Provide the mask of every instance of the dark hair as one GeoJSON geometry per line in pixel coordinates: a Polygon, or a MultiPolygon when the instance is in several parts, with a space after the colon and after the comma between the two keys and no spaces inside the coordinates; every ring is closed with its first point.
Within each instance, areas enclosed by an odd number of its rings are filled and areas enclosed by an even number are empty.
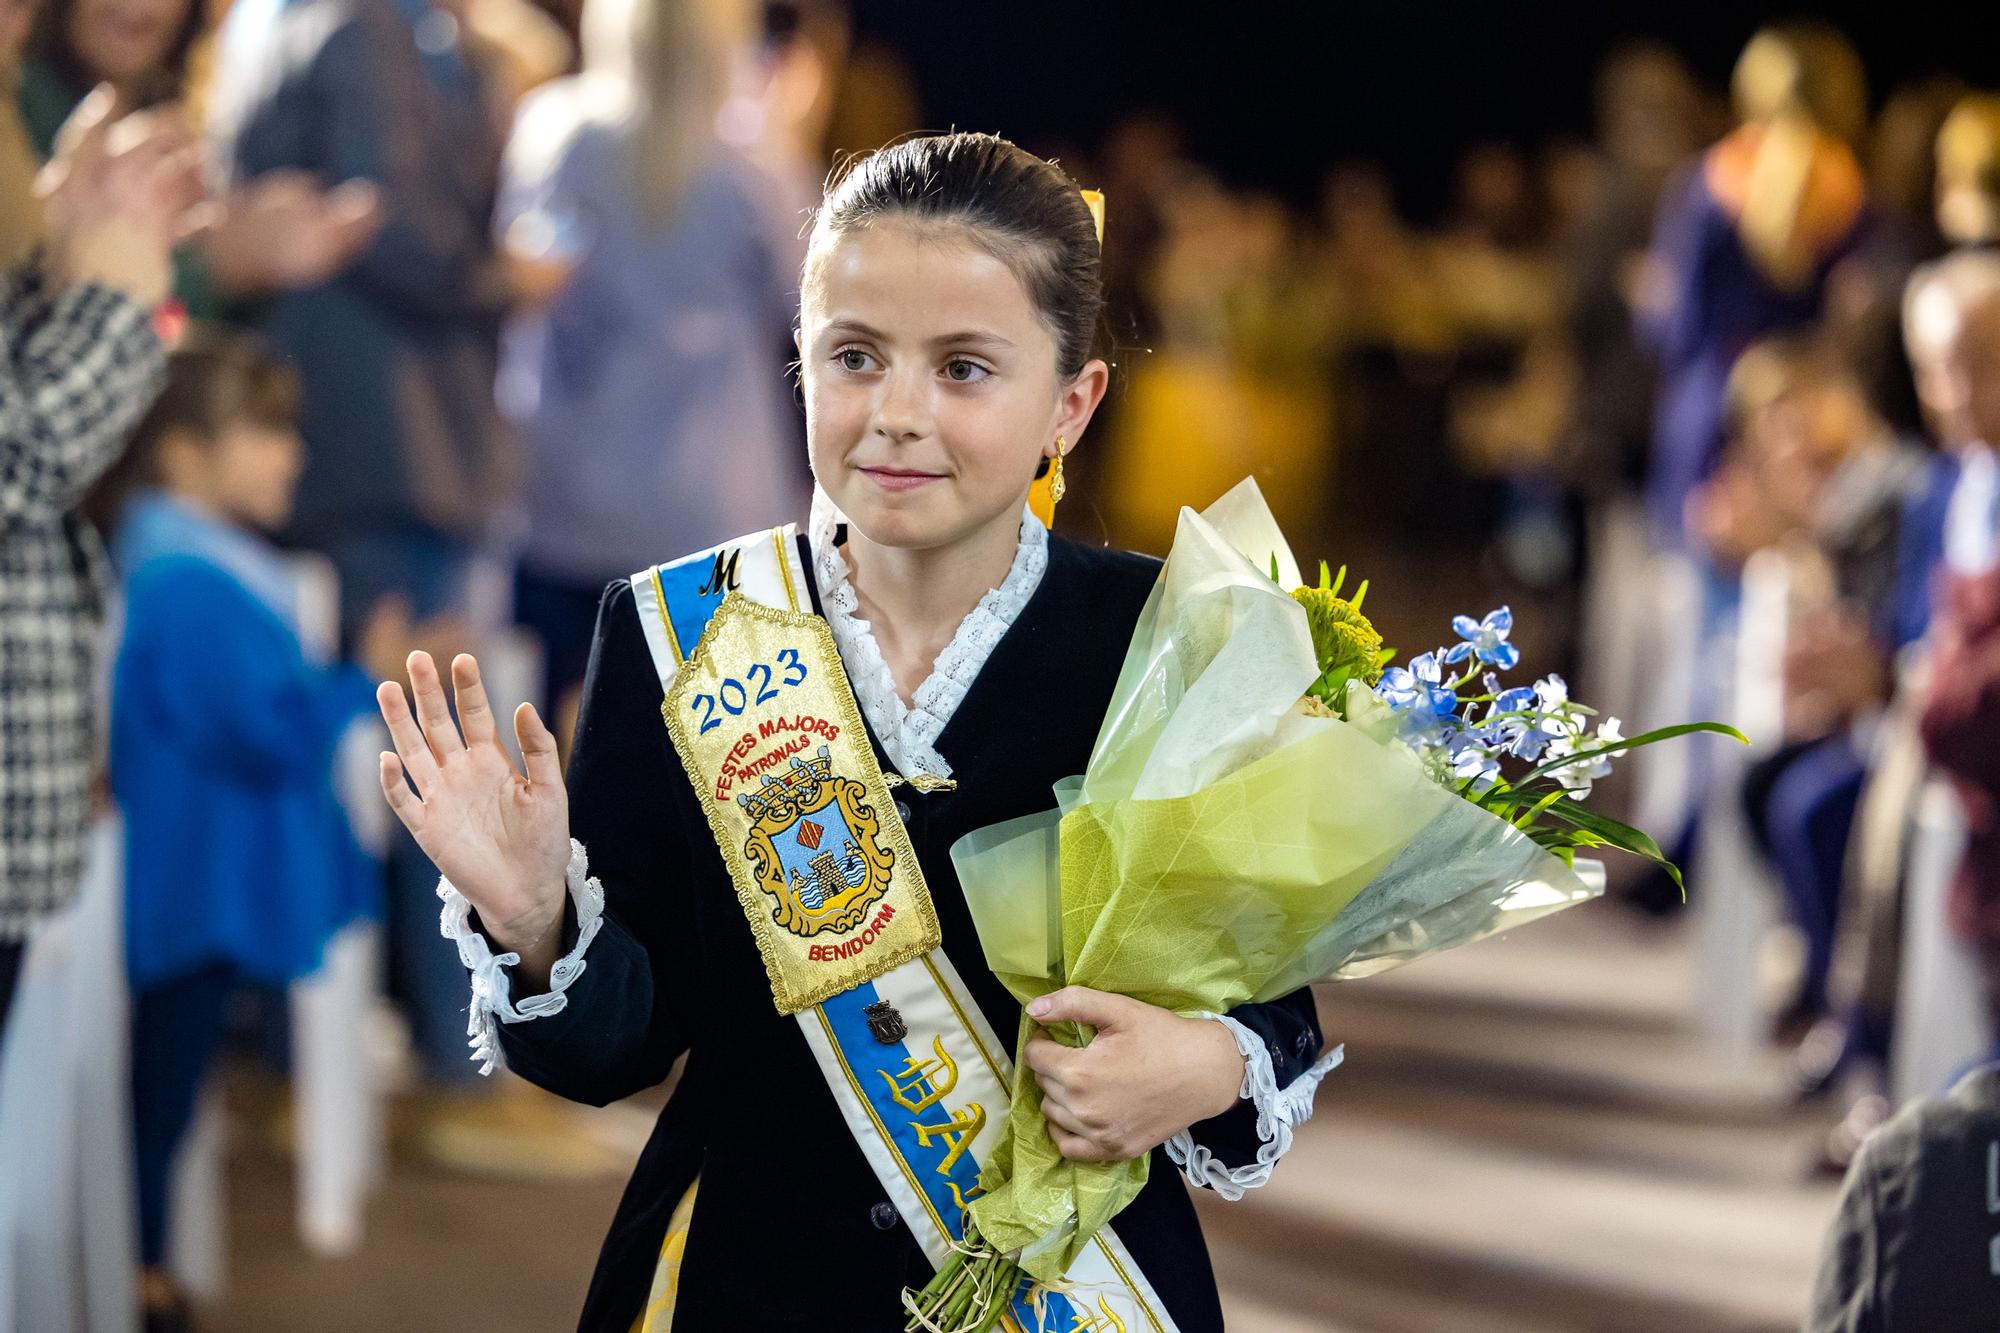
{"type": "Polygon", "coordinates": [[[294,369],[261,339],[247,333],[208,326],[193,326],[184,341],[170,356],[165,387],[135,429],[123,455],[89,493],[83,505],[85,516],[106,534],[114,530],[123,504],[135,490],[161,482],[159,457],[163,443],[171,434],[182,433],[204,441],[216,441],[233,425],[246,422],[278,429],[292,429],[298,421],[300,386],[294,369]]]}
{"type": "MultiPolygon", "coordinates": [[[[70,21],[77,7],[77,0],[45,0],[26,45],[27,55],[46,64],[79,98],[103,81],[79,53],[70,34],[70,21]]],[[[136,91],[135,105],[128,110],[142,110],[184,97],[191,52],[205,25],[205,0],[189,0],[180,26],[166,48],[160,66],[149,74],[136,91]]]]}
{"type": "Polygon", "coordinates": [[[1020,278],[1057,344],[1057,369],[1065,378],[1078,374],[1096,350],[1104,309],[1101,251],[1093,216],[1078,187],[1060,168],[997,136],[975,132],[913,137],[854,159],[833,181],[815,218],[814,252],[822,241],[891,217],[965,229],[969,237],[1007,265],[1020,278]]]}

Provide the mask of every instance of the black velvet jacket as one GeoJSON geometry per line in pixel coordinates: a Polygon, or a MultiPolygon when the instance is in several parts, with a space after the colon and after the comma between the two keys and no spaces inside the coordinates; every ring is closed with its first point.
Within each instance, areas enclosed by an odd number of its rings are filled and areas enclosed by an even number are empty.
{"type": "MultiPolygon", "coordinates": [[[[795,1020],[777,1013],[748,924],[661,718],[662,692],[628,585],[615,583],[604,596],[569,777],[572,826],[606,892],[606,918],[561,1014],[501,1027],[509,1066],[538,1085],[574,1100],[603,1105],[660,1083],[683,1052],[688,1065],[643,1154],[611,1225],[579,1325],[591,1333],[627,1333],[647,1297],[667,1222],[688,1184],[700,1176],[674,1321],[676,1330],[901,1330],[899,1290],[928,1281],[930,1266],[850,1136],[795,1020]]],[[[987,968],[947,852],[964,833],[1053,806],[1052,784],[1083,770],[1158,562],[1052,539],[1045,579],[979,675],[936,744],[959,784],[953,792],[896,792],[942,924],[944,948],[997,1033],[1017,1033],[1020,1008],[987,968]]],[[[1114,1225],[1184,1333],[1222,1328],[1213,1274],[1185,1183],[1162,1150],[1155,1149],[1149,1183],[1114,1225]]],[[[1308,991],[1232,1014],[1268,1040],[1281,1086],[1312,1063],[1321,1041],[1308,991]]],[[[1251,1161],[1258,1139],[1248,1101],[1198,1128],[1197,1138],[1228,1161],[1251,1161]]]]}

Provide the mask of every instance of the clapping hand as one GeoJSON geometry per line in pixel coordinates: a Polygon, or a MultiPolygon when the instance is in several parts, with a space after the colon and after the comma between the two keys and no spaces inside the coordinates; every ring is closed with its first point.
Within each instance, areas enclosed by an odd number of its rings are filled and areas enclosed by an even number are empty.
{"type": "Polygon", "coordinates": [[[374,236],[382,223],[378,190],[366,181],[354,180],[330,190],[322,190],[310,174],[292,169],[267,172],[232,191],[215,210],[215,220],[203,239],[203,249],[218,283],[237,293],[258,293],[315,286],[336,276],[374,236]]]}
{"type": "Polygon", "coordinates": [[[202,185],[199,150],[180,118],[169,107],[120,116],[116,95],[104,86],[88,95],[59,132],[54,154],[36,182],[49,234],[49,268],[59,282],[97,282],[121,291],[143,306],[158,304],[172,289],[171,249],[198,224],[202,185]]]}

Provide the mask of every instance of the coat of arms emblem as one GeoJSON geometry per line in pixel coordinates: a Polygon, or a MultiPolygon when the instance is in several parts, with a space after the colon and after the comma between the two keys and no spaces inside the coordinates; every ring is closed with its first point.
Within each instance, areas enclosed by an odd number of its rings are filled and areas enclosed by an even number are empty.
{"type": "Polygon", "coordinates": [[[801,937],[848,930],[864,922],[871,906],[888,891],[896,855],[880,837],[881,823],[862,782],[834,774],[830,748],[823,745],[812,758],[795,757],[784,776],[765,775],[758,790],[739,794],[737,800],[752,821],[743,852],[761,889],[774,899],[770,918],[781,928],[801,937]]]}

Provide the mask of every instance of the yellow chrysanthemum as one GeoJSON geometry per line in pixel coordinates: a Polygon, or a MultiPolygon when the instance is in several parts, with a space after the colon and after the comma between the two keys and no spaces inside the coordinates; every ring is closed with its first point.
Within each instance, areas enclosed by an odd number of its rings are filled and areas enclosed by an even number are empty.
{"type": "Polygon", "coordinates": [[[1338,595],[1346,574],[1344,567],[1339,578],[1330,580],[1326,566],[1322,563],[1319,587],[1298,587],[1291,595],[1306,611],[1315,653],[1324,679],[1345,670],[1351,678],[1372,686],[1380,677],[1383,645],[1382,637],[1360,609],[1368,588],[1365,581],[1350,600],[1338,595]]]}

